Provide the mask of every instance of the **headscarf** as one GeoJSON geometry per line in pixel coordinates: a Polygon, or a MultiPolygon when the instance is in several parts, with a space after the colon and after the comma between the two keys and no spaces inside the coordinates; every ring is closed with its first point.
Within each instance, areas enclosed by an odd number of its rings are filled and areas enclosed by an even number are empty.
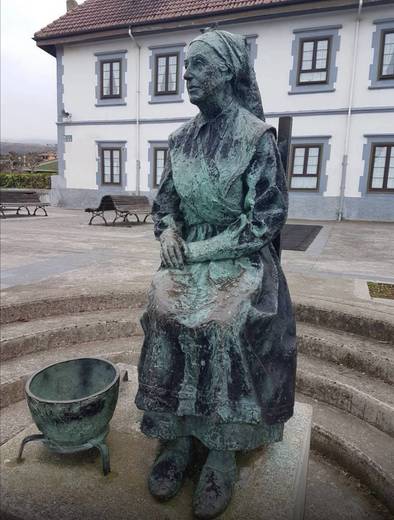
{"type": "Polygon", "coordinates": [[[248,110],[261,120],[265,121],[264,112],[259,87],[257,83],[255,72],[249,56],[247,44],[245,37],[225,31],[209,29],[192,41],[191,46],[195,41],[200,41],[211,47],[219,56],[234,75],[233,82],[233,87],[234,93],[240,105],[248,110]]]}

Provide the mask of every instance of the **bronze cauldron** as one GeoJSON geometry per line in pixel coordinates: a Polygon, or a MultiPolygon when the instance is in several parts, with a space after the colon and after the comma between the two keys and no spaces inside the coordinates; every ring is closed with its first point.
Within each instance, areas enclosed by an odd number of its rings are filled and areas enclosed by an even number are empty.
{"type": "Polygon", "coordinates": [[[109,423],[114,413],[118,398],[120,375],[118,368],[110,362],[102,359],[94,358],[78,358],[54,364],[38,371],[27,381],[25,389],[28,405],[35,424],[42,433],[26,437],[22,442],[18,457],[20,461],[25,444],[32,441],[40,440],[51,450],[58,453],[72,453],[98,447],[101,455],[104,475],[110,472],[109,453],[105,440],[109,430],[109,423]]]}

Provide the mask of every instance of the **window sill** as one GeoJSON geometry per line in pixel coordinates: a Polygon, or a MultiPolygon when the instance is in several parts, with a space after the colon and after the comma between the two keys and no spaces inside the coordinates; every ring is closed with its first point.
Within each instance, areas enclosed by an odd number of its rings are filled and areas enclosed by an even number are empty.
{"type": "Polygon", "coordinates": [[[172,100],[164,99],[153,99],[148,101],[148,104],[163,104],[180,103],[184,103],[184,100],[182,99],[176,99],[172,100]]]}
{"type": "Polygon", "coordinates": [[[380,80],[382,81],[382,84],[374,84],[369,86],[368,88],[369,90],[384,89],[393,89],[394,87],[394,81],[392,80],[380,80]],[[383,83],[385,81],[389,81],[391,83],[383,83]]]}
{"type": "Polygon", "coordinates": [[[383,190],[381,191],[368,191],[363,195],[361,196],[381,196],[394,195],[394,190],[383,190]]]}
{"type": "Polygon", "coordinates": [[[318,196],[318,195],[322,196],[323,194],[324,193],[318,190],[298,189],[293,189],[289,188],[289,194],[308,194],[318,196]]]}
{"type": "Polygon", "coordinates": [[[105,107],[122,106],[126,106],[127,104],[126,102],[122,101],[109,100],[107,101],[95,103],[95,107],[105,107]]]}
{"type": "Polygon", "coordinates": [[[302,87],[302,90],[298,90],[288,91],[288,95],[294,95],[311,94],[320,93],[318,94],[331,93],[336,91],[336,89],[334,88],[320,89],[316,89],[315,87],[311,86],[311,88],[306,87],[302,87]]]}

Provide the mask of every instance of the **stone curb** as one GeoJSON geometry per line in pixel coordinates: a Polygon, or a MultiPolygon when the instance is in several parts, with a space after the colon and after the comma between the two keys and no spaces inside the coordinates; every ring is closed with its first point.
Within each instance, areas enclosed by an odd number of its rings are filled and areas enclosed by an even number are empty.
{"type": "Polygon", "coordinates": [[[299,352],[308,356],[336,363],[380,379],[389,384],[394,384],[394,362],[382,353],[370,351],[372,349],[357,349],[341,341],[336,342],[325,338],[323,329],[316,329],[316,337],[308,332],[303,332],[299,327],[297,333],[297,347],[299,352]]]}
{"type": "Polygon", "coordinates": [[[394,480],[393,475],[387,474],[382,467],[355,446],[318,424],[314,424],[312,430],[312,437],[311,448],[316,450],[322,454],[333,460],[347,471],[356,477],[372,491],[376,494],[383,503],[388,507],[391,512],[394,512],[394,480]]]}
{"type": "Polygon", "coordinates": [[[387,404],[349,385],[337,381],[331,380],[326,377],[316,374],[308,373],[300,368],[297,369],[297,391],[298,391],[319,401],[333,406],[363,420],[368,423],[391,436],[394,436],[394,408],[387,404]]]}
{"type": "Polygon", "coordinates": [[[147,301],[147,290],[141,290],[130,293],[109,293],[98,295],[84,295],[61,298],[40,300],[16,304],[1,306],[0,308],[1,324],[7,324],[22,321],[28,321],[51,317],[60,316],[66,314],[73,314],[85,312],[134,308],[144,306],[147,301]]]}
{"type": "Polygon", "coordinates": [[[123,319],[118,320],[98,321],[86,324],[55,328],[48,330],[39,332],[29,335],[25,335],[2,341],[1,345],[0,358],[2,362],[31,353],[54,349],[87,342],[101,340],[108,340],[142,334],[142,330],[139,325],[137,318],[131,319],[123,319]]]}
{"type": "Polygon", "coordinates": [[[295,302],[296,317],[298,321],[305,322],[319,326],[356,334],[360,336],[394,344],[394,317],[387,314],[379,313],[373,313],[367,308],[355,308],[352,313],[348,305],[341,305],[340,303],[328,305],[326,301],[323,306],[318,300],[311,300],[311,302],[295,302]]]}
{"type": "MultiPolygon", "coordinates": [[[[376,310],[372,312],[369,307],[354,307],[344,302],[328,302],[323,300],[299,298],[295,297],[294,302],[295,313],[298,321],[310,323],[316,325],[352,333],[369,338],[394,344],[394,316],[376,310]]],[[[148,288],[126,293],[112,293],[75,296],[63,298],[40,300],[17,304],[7,305],[0,307],[1,321],[4,324],[20,321],[28,321],[47,317],[73,313],[106,310],[123,309],[146,306],[148,288]]]]}

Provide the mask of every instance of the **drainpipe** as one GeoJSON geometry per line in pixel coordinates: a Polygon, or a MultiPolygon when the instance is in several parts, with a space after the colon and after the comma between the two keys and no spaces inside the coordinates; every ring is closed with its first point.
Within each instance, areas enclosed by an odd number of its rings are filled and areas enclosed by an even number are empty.
{"type": "Polygon", "coordinates": [[[137,48],[138,52],[137,61],[137,77],[136,100],[136,135],[137,133],[136,142],[136,195],[140,195],[140,181],[141,171],[140,148],[140,132],[141,110],[141,46],[136,39],[132,33],[131,27],[129,27],[128,33],[130,37],[135,44],[137,48]]]}
{"type": "Polygon", "coordinates": [[[359,4],[354,33],[353,50],[353,55],[351,75],[351,80],[349,88],[349,96],[347,117],[346,124],[346,131],[344,145],[344,152],[342,164],[342,170],[340,190],[340,197],[338,211],[338,221],[342,221],[343,217],[345,193],[348,164],[348,160],[350,141],[350,137],[354,91],[358,53],[359,31],[360,30],[361,14],[363,6],[363,0],[359,0],[359,4]]]}

